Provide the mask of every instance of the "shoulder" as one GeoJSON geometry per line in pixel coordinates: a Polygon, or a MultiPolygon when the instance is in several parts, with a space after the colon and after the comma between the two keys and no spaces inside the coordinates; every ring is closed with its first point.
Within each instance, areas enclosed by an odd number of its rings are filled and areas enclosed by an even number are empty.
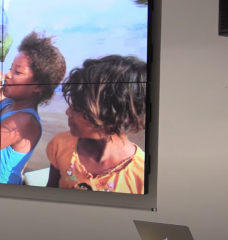
{"type": "Polygon", "coordinates": [[[125,173],[127,177],[129,186],[131,187],[133,193],[142,194],[144,194],[145,175],[144,173],[145,167],[145,154],[140,147],[136,146],[137,147],[135,155],[132,158],[132,160],[128,165],[125,170],[125,173]]]}
{"type": "Polygon", "coordinates": [[[141,171],[140,170],[144,172],[145,160],[145,153],[140,147],[136,145],[136,152],[133,158],[132,164],[137,171],[141,171]]]}
{"type": "Polygon", "coordinates": [[[126,174],[127,173],[130,175],[140,179],[143,181],[144,177],[145,163],[145,154],[140,147],[136,146],[137,147],[135,155],[132,158],[132,160],[128,165],[125,170],[126,170],[126,174]]]}
{"type": "Polygon", "coordinates": [[[51,140],[48,144],[47,146],[47,150],[51,149],[53,150],[57,150],[69,148],[69,147],[74,146],[76,139],[76,138],[71,135],[70,131],[65,131],[67,132],[63,132],[59,133],[53,138],[51,140]]]}
{"type": "Polygon", "coordinates": [[[70,153],[71,155],[74,150],[77,139],[71,135],[70,131],[66,131],[68,132],[62,132],[56,135],[48,144],[46,148],[46,152],[49,160],[53,166],[57,169],[59,169],[59,162],[62,159],[68,158],[68,156],[70,153]]]}
{"type": "Polygon", "coordinates": [[[3,126],[6,125],[14,127],[15,129],[22,130],[29,127],[34,121],[34,119],[32,115],[28,113],[20,112],[18,112],[6,118],[2,123],[3,126]]]}
{"type": "Polygon", "coordinates": [[[72,136],[70,132],[71,131],[64,131],[66,132],[61,132],[56,135],[55,134],[55,138],[54,136],[51,141],[55,142],[59,144],[62,144],[66,142],[67,141],[75,139],[76,138],[72,136]]]}

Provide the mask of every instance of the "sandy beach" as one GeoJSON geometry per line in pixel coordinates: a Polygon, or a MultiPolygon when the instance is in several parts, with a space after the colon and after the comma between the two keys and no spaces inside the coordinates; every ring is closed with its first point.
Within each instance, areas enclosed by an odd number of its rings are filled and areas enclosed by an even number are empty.
{"type": "MultiPolygon", "coordinates": [[[[61,92],[56,92],[54,98],[51,100],[50,104],[44,107],[39,107],[38,111],[41,119],[43,131],[42,137],[33,154],[24,172],[28,172],[45,168],[49,167],[50,165],[46,155],[46,147],[48,143],[54,136],[60,132],[67,131],[69,130],[68,124],[68,120],[65,112],[68,106],[63,97],[61,92]]],[[[130,139],[144,150],[145,146],[145,133],[146,132],[142,131],[137,134],[129,137],[130,139]]]]}

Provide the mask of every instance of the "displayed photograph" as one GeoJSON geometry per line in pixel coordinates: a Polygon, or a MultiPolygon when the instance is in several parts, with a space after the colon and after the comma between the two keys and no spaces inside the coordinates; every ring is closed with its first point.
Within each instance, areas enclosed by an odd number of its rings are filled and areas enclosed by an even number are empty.
{"type": "Polygon", "coordinates": [[[1,130],[0,153],[0,184],[9,184],[53,188],[67,188],[72,190],[83,190],[112,192],[130,194],[145,194],[148,190],[145,146],[146,138],[147,94],[148,9],[148,1],[124,0],[68,0],[62,1],[46,0],[45,4],[38,0],[2,0],[0,4],[1,10],[0,58],[1,64],[0,77],[0,122],[1,130]]]}

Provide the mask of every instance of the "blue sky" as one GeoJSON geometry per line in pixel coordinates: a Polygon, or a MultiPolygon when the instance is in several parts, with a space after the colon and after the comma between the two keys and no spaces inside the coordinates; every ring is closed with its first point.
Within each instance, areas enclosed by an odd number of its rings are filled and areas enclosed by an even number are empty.
{"type": "Polygon", "coordinates": [[[17,53],[17,47],[24,36],[34,30],[41,31],[46,30],[47,35],[56,35],[55,44],[66,58],[68,71],[74,67],[81,65],[86,58],[99,57],[110,54],[135,55],[146,61],[147,49],[147,7],[137,7],[132,0],[66,0],[62,1],[54,0],[5,0],[5,9],[9,19],[13,37],[13,43],[4,63],[4,73],[6,73],[10,67],[14,57],[17,53]]]}

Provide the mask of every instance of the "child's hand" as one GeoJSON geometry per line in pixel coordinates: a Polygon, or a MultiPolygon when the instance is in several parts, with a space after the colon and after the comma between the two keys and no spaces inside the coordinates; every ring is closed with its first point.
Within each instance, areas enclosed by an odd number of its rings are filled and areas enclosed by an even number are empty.
{"type": "Polygon", "coordinates": [[[5,98],[2,92],[3,82],[2,80],[4,80],[4,74],[0,72],[0,101],[4,99],[5,98]]]}
{"type": "Polygon", "coordinates": [[[3,86],[3,82],[4,78],[5,77],[3,73],[0,72],[0,92],[3,86]]]}

